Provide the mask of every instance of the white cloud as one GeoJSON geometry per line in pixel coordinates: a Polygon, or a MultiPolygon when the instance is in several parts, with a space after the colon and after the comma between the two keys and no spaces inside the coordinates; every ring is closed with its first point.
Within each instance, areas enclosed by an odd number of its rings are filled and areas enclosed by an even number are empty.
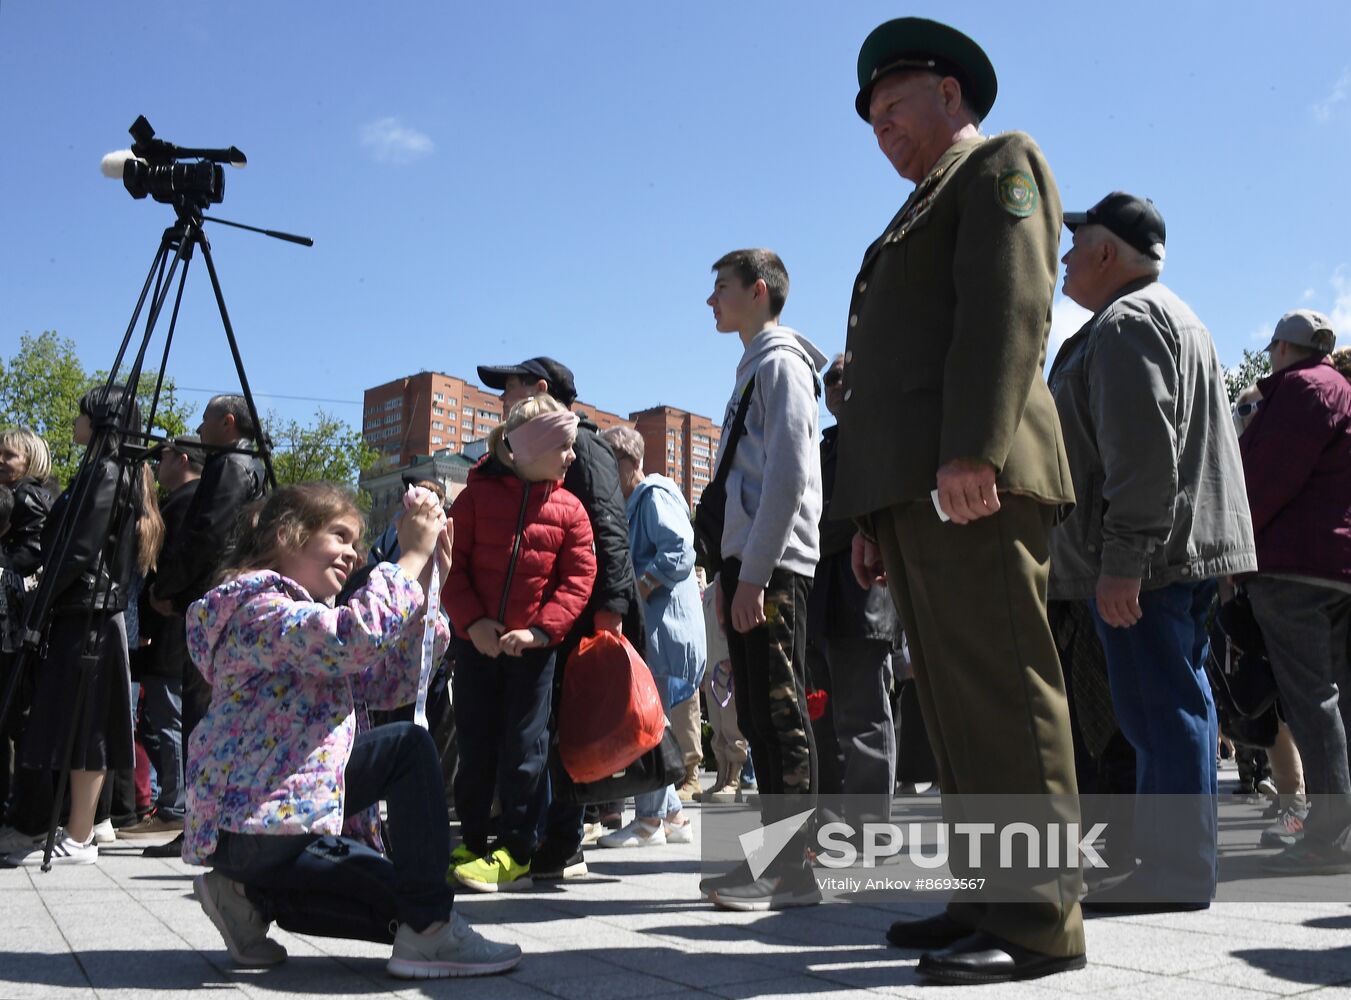
{"type": "Polygon", "coordinates": [[[1062,344],[1082,327],[1092,315],[1091,312],[1066,297],[1060,296],[1053,303],[1052,320],[1047,356],[1048,363],[1054,359],[1062,344]]]}
{"type": "Polygon", "coordinates": [[[392,164],[407,164],[432,153],[435,147],[433,141],[427,134],[402,124],[397,117],[387,117],[370,122],[363,126],[360,133],[360,144],[367,149],[376,162],[392,164]]]}
{"type": "Polygon", "coordinates": [[[1321,122],[1329,121],[1339,105],[1351,98],[1351,67],[1346,67],[1331,91],[1324,99],[1316,103],[1312,108],[1315,118],[1321,122]]]}
{"type": "Polygon", "coordinates": [[[1334,300],[1329,314],[1334,332],[1338,334],[1339,344],[1351,343],[1351,268],[1343,264],[1332,274],[1331,283],[1334,293],[1334,300]]]}

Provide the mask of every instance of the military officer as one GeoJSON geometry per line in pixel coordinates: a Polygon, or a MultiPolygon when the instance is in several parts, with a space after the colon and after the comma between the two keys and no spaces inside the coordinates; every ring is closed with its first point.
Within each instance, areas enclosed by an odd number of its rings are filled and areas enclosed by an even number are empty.
{"type": "MultiPolygon", "coordinates": [[[[1056,409],[1042,376],[1057,268],[1061,206],[1053,175],[1035,142],[1023,133],[983,137],[978,126],[996,100],[997,75],[977,43],[949,26],[917,17],[883,23],[866,38],[859,53],[857,113],[870,123],[881,151],[900,175],[917,186],[864,255],[850,305],[834,516],[855,518],[854,564],[861,584],[887,579],[909,642],[921,705],[938,763],[947,821],[968,814],[959,797],[996,793],[1024,794],[1069,823],[1079,818],[1064,679],[1046,617],[1049,532],[1059,509],[1074,499],[1056,409]]],[[[926,949],[917,971],[931,979],[956,983],[1022,980],[1085,965],[1078,868],[1043,876],[1032,897],[956,896],[937,917],[894,924],[887,937],[895,946],[926,949]]]]}

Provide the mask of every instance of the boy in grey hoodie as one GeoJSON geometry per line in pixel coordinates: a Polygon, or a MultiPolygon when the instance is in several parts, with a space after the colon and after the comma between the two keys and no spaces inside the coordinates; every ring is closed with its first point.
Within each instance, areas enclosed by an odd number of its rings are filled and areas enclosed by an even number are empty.
{"type": "MultiPolygon", "coordinates": [[[[719,333],[738,333],[745,348],[723,424],[717,464],[729,459],[718,603],[728,639],[738,717],[749,742],[759,782],[762,822],[766,825],[815,806],[816,754],[806,707],[806,603],[819,553],[818,524],[822,507],[816,373],[828,359],[801,334],[778,323],[788,290],[788,276],[780,258],[770,250],[752,249],[729,252],[714,264],[715,286],[709,301],[719,333]],[[736,414],[748,385],[751,396],[743,434],[730,457],[724,454],[736,414]]],[[[805,856],[806,827],[758,880],[744,867],[702,886],[716,906],[738,910],[762,910],[814,904],[822,899],[805,856]]]]}

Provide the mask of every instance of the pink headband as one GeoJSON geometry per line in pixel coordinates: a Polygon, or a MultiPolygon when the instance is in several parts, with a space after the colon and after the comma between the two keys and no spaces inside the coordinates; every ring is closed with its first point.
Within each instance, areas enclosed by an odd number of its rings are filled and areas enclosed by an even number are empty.
{"type": "Polygon", "coordinates": [[[506,443],[517,466],[529,464],[545,454],[563,449],[574,439],[579,420],[578,416],[571,412],[550,412],[535,416],[506,435],[506,443]]]}

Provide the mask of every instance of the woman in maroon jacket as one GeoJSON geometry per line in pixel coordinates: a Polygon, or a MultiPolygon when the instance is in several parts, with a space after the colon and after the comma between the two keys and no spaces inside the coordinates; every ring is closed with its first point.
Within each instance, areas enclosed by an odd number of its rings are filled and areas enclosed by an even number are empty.
{"type": "Polygon", "coordinates": [[[528,888],[540,802],[537,791],[547,761],[547,725],[556,650],[589,601],[597,568],[590,522],[579,500],[560,485],[572,460],[578,418],[547,395],[521,400],[490,436],[488,454],[470,471],[468,483],[451,508],[456,530],[452,565],[442,598],[455,630],[453,688],[460,759],[453,792],[463,840],[452,854],[451,874],[467,887],[484,892],[528,888]],[[489,850],[490,812],[495,794],[501,806],[495,847],[489,850]]]}

